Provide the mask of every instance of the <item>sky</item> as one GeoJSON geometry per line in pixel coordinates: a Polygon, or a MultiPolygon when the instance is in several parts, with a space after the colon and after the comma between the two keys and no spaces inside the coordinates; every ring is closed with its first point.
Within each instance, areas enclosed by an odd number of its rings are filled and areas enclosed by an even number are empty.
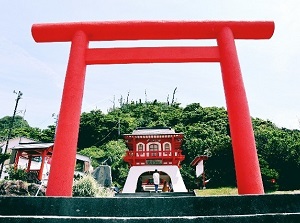
{"type": "MultiPolygon", "coordinates": [[[[245,87],[251,116],[271,121],[279,127],[294,129],[300,129],[300,74],[298,65],[300,58],[300,2],[296,0],[263,0],[244,1],[236,0],[212,0],[208,1],[198,0],[153,0],[149,1],[133,0],[85,0],[43,1],[29,0],[23,1],[11,0],[1,2],[0,14],[0,118],[13,115],[17,96],[14,92],[22,91],[23,95],[18,104],[17,114],[23,116],[30,126],[44,129],[54,124],[59,111],[70,46],[70,42],[58,43],[36,43],[31,34],[31,25],[39,23],[82,22],[87,21],[139,21],[143,20],[202,21],[275,21],[275,32],[270,40],[235,40],[245,87]]],[[[192,103],[199,103],[204,107],[213,106],[226,107],[220,68],[220,63],[168,63],[162,64],[95,65],[87,67],[85,86],[82,108],[82,112],[88,112],[94,109],[100,109],[105,112],[114,105],[118,106],[120,97],[127,98],[131,101],[152,101],[156,99],[162,102],[166,102],[169,95],[170,100],[176,87],[175,99],[183,107],[192,103]]],[[[158,46],[178,46],[217,45],[215,40],[175,40],[171,41],[127,41],[91,42],[89,47],[158,46]]]]}

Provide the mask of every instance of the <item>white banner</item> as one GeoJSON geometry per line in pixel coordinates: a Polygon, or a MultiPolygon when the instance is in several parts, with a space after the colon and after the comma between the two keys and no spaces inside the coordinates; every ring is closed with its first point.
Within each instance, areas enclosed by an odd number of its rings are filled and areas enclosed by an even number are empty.
{"type": "Polygon", "coordinates": [[[203,173],[204,169],[203,160],[202,160],[197,164],[196,169],[196,177],[198,177],[203,173]]]}

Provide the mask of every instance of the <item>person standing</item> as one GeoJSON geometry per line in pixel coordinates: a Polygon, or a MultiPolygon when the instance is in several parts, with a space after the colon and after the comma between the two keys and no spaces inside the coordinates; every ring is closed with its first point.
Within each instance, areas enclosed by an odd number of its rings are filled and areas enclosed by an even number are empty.
{"type": "Polygon", "coordinates": [[[153,174],[153,180],[155,188],[155,193],[158,193],[158,186],[160,183],[160,176],[156,168],[153,174]]]}
{"type": "Polygon", "coordinates": [[[167,181],[164,181],[164,186],[163,184],[162,192],[169,192],[170,190],[169,185],[167,181]]]}
{"type": "Polygon", "coordinates": [[[173,186],[171,181],[170,179],[169,186],[169,192],[173,192],[173,186]]]}
{"type": "Polygon", "coordinates": [[[120,192],[118,187],[116,183],[114,189],[114,193],[119,193],[120,192]]]}

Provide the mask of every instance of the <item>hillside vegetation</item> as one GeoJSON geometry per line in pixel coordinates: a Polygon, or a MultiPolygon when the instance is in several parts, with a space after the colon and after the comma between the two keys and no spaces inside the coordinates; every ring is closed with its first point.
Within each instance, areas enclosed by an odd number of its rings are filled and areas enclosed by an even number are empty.
{"type": "MultiPolygon", "coordinates": [[[[122,186],[126,179],[128,171],[127,164],[122,159],[127,148],[123,140],[122,134],[128,134],[138,127],[150,127],[165,126],[172,127],[175,131],[184,133],[185,138],[182,146],[185,157],[181,171],[186,185],[189,189],[201,187],[201,179],[195,177],[195,169],[190,166],[191,161],[198,155],[208,154],[209,158],[205,163],[206,179],[210,179],[207,188],[230,187],[236,187],[236,182],[231,142],[229,125],[225,108],[215,107],[202,107],[198,102],[182,107],[177,103],[165,103],[154,101],[143,103],[139,102],[121,103],[119,107],[112,108],[106,114],[99,110],[82,113],[79,133],[78,148],[79,153],[92,157],[94,167],[104,162],[111,165],[113,179],[116,184],[122,186]]],[[[300,168],[300,131],[277,127],[271,121],[254,118],[252,120],[262,175],[265,190],[294,190],[300,188],[300,179],[298,175],[300,168]]],[[[24,125],[15,125],[13,136],[26,136],[37,140],[46,142],[53,141],[56,126],[50,126],[46,129],[31,128],[26,121],[19,119],[24,125]]],[[[6,138],[7,128],[3,122],[9,122],[9,117],[0,118],[0,136],[6,138]]]]}

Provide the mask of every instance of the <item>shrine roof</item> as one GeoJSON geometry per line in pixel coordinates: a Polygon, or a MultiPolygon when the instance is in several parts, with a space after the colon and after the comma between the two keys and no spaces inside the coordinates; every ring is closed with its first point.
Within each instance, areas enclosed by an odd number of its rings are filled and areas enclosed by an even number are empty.
{"type": "Polygon", "coordinates": [[[124,134],[127,135],[157,135],[174,134],[183,134],[181,133],[176,133],[172,128],[168,127],[162,127],[160,128],[138,128],[131,133],[133,134],[124,134]]]}
{"type": "Polygon", "coordinates": [[[22,157],[29,159],[29,156],[34,157],[38,156],[42,156],[43,152],[43,151],[47,151],[47,156],[51,156],[52,154],[54,143],[48,143],[37,142],[33,142],[29,143],[21,143],[11,149],[22,153],[22,157]]]}
{"type": "Polygon", "coordinates": [[[193,161],[192,161],[190,165],[192,166],[196,166],[200,161],[204,160],[208,160],[208,156],[206,155],[202,155],[195,157],[193,161]]]}
{"type": "Polygon", "coordinates": [[[32,143],[21,143],[17,146],[11,149],[16,150],[28,150],[45,149],[51,147],[55,144],[53,143],[42,143],[38,142],[34,143],[30,142],[32,143]]]}

